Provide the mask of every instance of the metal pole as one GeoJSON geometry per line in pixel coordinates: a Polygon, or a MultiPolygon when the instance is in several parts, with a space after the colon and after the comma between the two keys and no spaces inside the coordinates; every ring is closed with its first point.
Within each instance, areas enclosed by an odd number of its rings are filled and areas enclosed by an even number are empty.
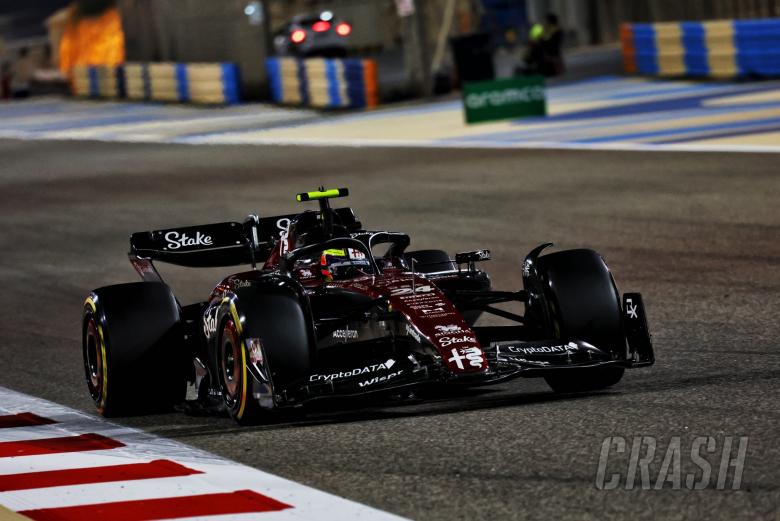
{"type": "Polygon", "coordinates": [[[420,96],[426,97],[431,95],[433,91],[432,77],[430,69],[430,56],[428,49],[424,16],[422,11],[423,3],[410,0],[397,3],[402,3],[411,8],[402,11],[399,6],[399,14],[402,18],[402,30],[404,41],[404,55],[407,74],[407,80],[413,92],[420,96]]]}
{"type": "Polygon", "coordinates": [[[448,0],[445,10],[441,27],[439,31],[435,52],[431,67],[431,72],[434,74],[438,72],[441,67],[447,43],[447,37],[449,36],[451,29],[457,0],[448,0]]]}

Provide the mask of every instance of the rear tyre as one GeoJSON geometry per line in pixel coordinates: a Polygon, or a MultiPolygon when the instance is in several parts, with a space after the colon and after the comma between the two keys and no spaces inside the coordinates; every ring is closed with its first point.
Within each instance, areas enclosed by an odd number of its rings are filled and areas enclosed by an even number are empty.
{"type": "MultiPolygon", "coordinates": [[[[570,338],[583,340],[611,353],[614,358],[625,358],[626,349],[625,336],[622,326],[619,294],[607,266],[599,254],[591,250],[579,249],[559,252],[539,257],[537,267],[548,300],[552,331],[546,332],[556,338],[570,338]]],[[[563,370],[544,377],[554,391],[567,393],[599,390],[618,384],[624,373],[624,367],[601,367],[597,368],[563,370]]]]}
{"type": "Polygon", "coordinates": [[[178,305],[169,288],[161,283],[142,282],[103,287],[92,292],[85,303],[82,327],[83,358],[88,391],[99,413],[107,417],[167,411],[184,399],[186,388],[186,359],[181,331],[178,305]]]}
{"type": "Polygon", "coordinates": [[[255,424],[261,421],[267,412],[254,397],[255,378],[250,367],[251,362],[245,339],[261,339],[265,367],[270,375],[274,393],[282,392],[291,383],[307,376],[311,366],[313,340],[307,316],[296,296],[287,293],[271,294],[256,293],[242,307],[245,317],[242,325],[236,323],[232,314],[228,314],[222,325],[218,354],[219,376],[226,407],[233,419],[242,425],[255,424]]]}
{"type": "Polygon", "coordinates": [[[441,250],[420,250],[404,253],[404,259],[408,267],[412,269],[412,258],[415,262],[414,271],[420,273],[433,273],[447,271],[456,271],[457,267],[446,252],[441,250]]]}

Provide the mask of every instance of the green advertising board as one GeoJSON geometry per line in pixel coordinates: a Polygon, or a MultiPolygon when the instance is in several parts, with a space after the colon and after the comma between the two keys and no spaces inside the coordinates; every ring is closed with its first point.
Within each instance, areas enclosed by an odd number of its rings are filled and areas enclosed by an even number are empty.
{"type": "Polygon", "coordinates": [[[545,116],[547,112],[544,80],[543,76],[523,76],[484,82],[466,83],[463,89],[463,103],[466,122],[470,124],[489,121],[535,116],[545,116]]]}

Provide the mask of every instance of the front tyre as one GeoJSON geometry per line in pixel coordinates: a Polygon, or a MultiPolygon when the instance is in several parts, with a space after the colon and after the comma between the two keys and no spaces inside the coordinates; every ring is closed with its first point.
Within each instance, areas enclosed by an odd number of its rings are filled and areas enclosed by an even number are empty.
{"type": "MultiPolygon", "coordinates": [[[[625,335],[623,330],[619,295],[610,272],[601,256],[593,250],[579,249],[558,252],[540,257],[537,267],[545,292],[551,323],[547,334],[555,338],[584,340],[611,354],[614,359],[624,359],[626,355],[625,335]]],[[[544,377],[554,391],[565,393],[600,390],[617,384],[625,373],[622,367],[607,366],[593,368],[560,370],[544,377]]]]}

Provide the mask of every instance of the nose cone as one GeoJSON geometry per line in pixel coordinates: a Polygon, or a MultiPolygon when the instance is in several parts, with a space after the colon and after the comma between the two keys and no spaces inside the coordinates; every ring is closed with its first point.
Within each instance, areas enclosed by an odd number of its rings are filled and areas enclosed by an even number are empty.
{"type": "Polygon", "coordinates": [[[448,368],[455,374],[480,372],[487,369],[487,362],[483,351],[474,333],[459,312],[437,287],[428,280],[423,278],[416,277],[413,284],[410,276],[389,283],[386,288],[393,309],[402,313],[406,318],[436,349],[448,368]]]}

